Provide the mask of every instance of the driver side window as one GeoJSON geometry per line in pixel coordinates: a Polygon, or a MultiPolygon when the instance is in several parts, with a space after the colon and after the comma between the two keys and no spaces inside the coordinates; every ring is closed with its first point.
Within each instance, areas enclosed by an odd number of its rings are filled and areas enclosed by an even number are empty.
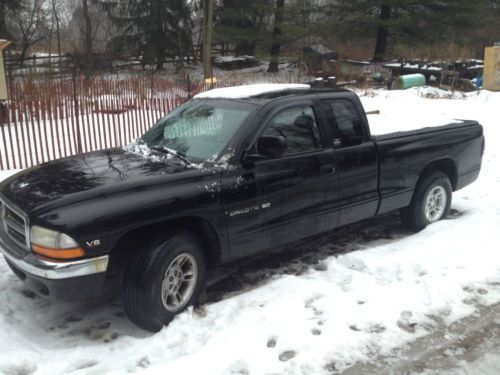
{"type": "Polygon", "coordinates": [[[273,117],[262,134],[264,136],[272,136],[281,137],[285,140],[286,146],[285,154],[290,154],[303,152],[318,149],[321,147],[319,130],[312,106],[299,106],[286,109],[282,111],[273,117]]]}

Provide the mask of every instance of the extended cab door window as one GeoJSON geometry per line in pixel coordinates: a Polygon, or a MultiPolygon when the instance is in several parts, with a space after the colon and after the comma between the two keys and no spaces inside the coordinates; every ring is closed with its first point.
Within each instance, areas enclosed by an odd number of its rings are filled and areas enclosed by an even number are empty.
{"type": "Polygon", "coordinates": [[[279,136],[283,137],[286,143],[286,147],[285,154],[291,154],[315,150],[320,148],[321,144],[319,130],[314,112],[312,106],[299,106],[288,108],[280,112],[271,119],[262,135],[269,136],[279,136]]]}
{"type": "Polygon", "coordinates": [[[338,146],[345,147],[360,145],[364,139],[364,133],[361,119],[357,110],[352,102],[346,99],[336,99],[332,100],[326,100],[325,102],[330,108],[333,114],[333,119],[335,122],[336,128],[338,135],[335,140],[337,148],[338,146]]]}
{"type": "Polygon", "coordinates": [[[375,215],[378,204],[378,192],[377,187],[378,171],[377,152],[374,142],[369,140],[365,122],[353,101],[345,98],[331,98],[322,100],[323,106],[327,115],[334,134],[332,146],[335,150],[340,191],[338,204],[341,208],[339,225],[345,225],[375,215]]]}

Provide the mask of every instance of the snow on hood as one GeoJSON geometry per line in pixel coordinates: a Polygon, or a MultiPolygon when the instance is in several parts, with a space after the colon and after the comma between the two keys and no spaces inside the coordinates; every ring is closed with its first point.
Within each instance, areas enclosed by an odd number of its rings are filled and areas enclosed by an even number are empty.
{"type": "Polygon", "coordinates": [[[246,85],[214,89],[198,94],[194,97],[195,99],[208,98],[213,98],[236,99],[247,98],[263,94],[282,91],[285,90],[300,90],[309,89],[311,85],[305,84],[253,84],[251,85],[246,85]]]}

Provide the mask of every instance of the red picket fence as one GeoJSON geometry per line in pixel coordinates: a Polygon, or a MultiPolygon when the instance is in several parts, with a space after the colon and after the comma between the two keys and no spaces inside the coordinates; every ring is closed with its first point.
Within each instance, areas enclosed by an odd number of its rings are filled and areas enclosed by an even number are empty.
{"type": "Polygon", "coordinates": [[[55,159],[89,151],[121,146],[140,136],[160,118],[193,95],[214,86],[205,84],[195,85],[185,81],[178,82],[147,76],[117,80],[97,79],[91,80],[77,79],[62,81],[16,83],[10,86],[12,100],[2,104],[0,112],[0,170],[25,168],[55,159]]]}
{"type": "Polygon", "coordinates": [[[30,80],[9,82],[10,101],[0,104],[0,170],[18,169],[28,167],[59,158],[96,150],[122,146],[139,137],[160,118],[195,94],[215,87],[232,86],[252,82],[296,82],[301,80],[297,73],[284,71],[279,74],[228,72],[218,77],[216,82],[208,84],[197,82],[187,76],[173,80],[162,75],[149,73],[120,79],[102,78],[85,79],[81,77],[63,80],[34,81],[30,80]]]}

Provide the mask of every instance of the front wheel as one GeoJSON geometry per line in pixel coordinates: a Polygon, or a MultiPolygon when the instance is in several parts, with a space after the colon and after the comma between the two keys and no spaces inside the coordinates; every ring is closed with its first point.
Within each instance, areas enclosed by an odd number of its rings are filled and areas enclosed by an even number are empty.
{"type": "Polygon", "coordinates": [[[205,262],[201,244],[197,237],[187,232],[182,232],[160,241],[154,242],[144,249],[137,249],[131,258],[125,274],[123,296],[123,302],[125,313],[131,321],[140,327],[152,332],[157,332],[174,318],[176,314],[182,311],[187,307],[196,303],[203,289],[205,276],[205,262]]]}
{"type": "Polygon", "coordinates": [[[409,206],[400,210],[401,219],[404,226],[413,231],[417,232],[423,229],[428,225],[447,217],[451,205],[452,197],[452,191],[451,184],[448,177],[443,172],[433,172],[423,177],[419,182],[414,193],[412,200],[409,206]]]}

